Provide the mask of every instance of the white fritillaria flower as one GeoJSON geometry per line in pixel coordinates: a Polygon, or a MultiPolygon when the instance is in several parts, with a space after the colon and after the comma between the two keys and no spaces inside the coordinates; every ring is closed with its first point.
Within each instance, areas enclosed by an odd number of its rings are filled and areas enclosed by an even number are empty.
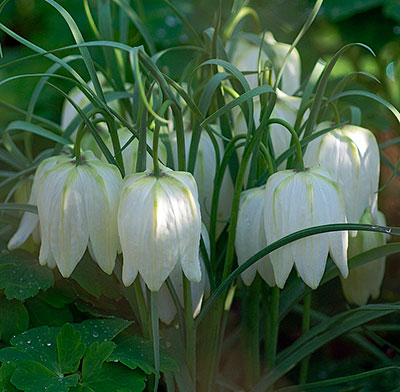
{"type": "MultiPolygon", "coordinates": [[[[264,209],[265,187],[258,187],[242,192],[241,196],[236,235],[235,245],[239,266],[256,253],[266,247],[267,243],[264,225],[264,209]]],[[[262,258],[241,274],[243,282],[249,286],[253,281],[257,271],[270,287],[275,286],[275,280],[272,265],[268,255],[262,258]]]]}
{"type": "Polygon", "coordinates": [[[122,180],[119,171],[115,166],[96,160],[83,160],[79,164],[71,160],[60,163],[44,173],[37,186],[37,202],[42,239],[39,260],[42,265],[46,264],[52,267],[56,265],[63,277],[69,277],[82,257],[89,243],[95,259],[104,272],[111,274],[114,267],[117,250],[119,246],[116,213],[118,205],[120,185],[122,180]]]}
{"type": "MultiPolygon", "coordinates": [[[[328,171],[320,167],[313,167],[304,171],[285,170],[275,173],[268,180],[266,186],[264,212],[266,240],[270,244],[291,233],[313,226],[346,222],[344,203],[340,190],[328,171]]],[[[271,253],[270,257],[277,286],[282,289],[294,264],[302,280],[313,289],[317,288],[324,272],[328,252],[344,277],[348,276],[347,255],[348,236],[346,232],[333,232],[314,235],[293,242],[271,253]]]]}
{"type": "Polygon", "coordinates": [[[201,278],[201,270],[199,260],[199,246],[201,227],[201,221],[200,208],[197,199],[197,188],[194,178],[190,173],[173,171],[163,167],[161,173],[157,178],[151,170],[141,173],[133,174],[125,178],[121,193],[118,215],[118,228],[123,254],[123,270],[122,275],[123,283],[127,286],[131,285],[139,272],[148,287],[152,291],[158,291],[178,262],[187,278],[193,282],[199,282],[201,278]]]}
{"type": "MultiPolygon", "coordinates": [[[[259,46],[246,40],[239,40],[236,45],[235,51],[232,57],[232,64],[236,66],[240,71],[245,72],[247,71],[256,73],[246,75],[246,78],[251,88],[255,88],[258,84],[257,75],[259,54],[260,50],[259,46]]],[[[288,94],[294,94],[300,88],[301,70],[301,63],[298,51],[295,48],[291,53],[285,66],[282,77],[282,85],[281,89],[288,94]]],[[[268,46],[271,55],[269,57],[266,50],[262,51],[261,56],[261,66],[267,59],[271,60],[273,66],[279,68],[274,70],[277,74],[284,58],[290,48],[290,44],[281,43],[276,41],[271,33],[265,34],[265,41],[268,46]]]]}
{"type": "MultiPolygon", "coordinates": [[[[375,137],[371,131],[357,126],[346,125],[330,132],[314,140],[308,146],[304,158],[305,165],[314,165],[318,164],[330,170],[334,178],[337,182],[343,193],[345,202],[347,219],[349,223],[358,223],[364,210],[371,207],[373,217],[376,218],[377,208],[377,194],[379,179],[380,162],[379,149],[375,137]]],[[[323,123],[317,129],[329,128],[329,124],[323,123]]]]}
{"type": "MultiPolygon", "coordinates": [[[[21,246],[28,238],[38,227],[39,223],[39,219],[38,214],[28,212],[24,212],[19,226],[16,232],[8,242],[8,248],[11,250],[15,249],[21,246]]],[[[68,161],[70,159],[64,156],[54,156],[46,159],[42,161],[36,170],[34,177],[31,191],[28,203],[32,205],[37,205],[37,200],[38,184],[44,173],[52,168],[59,163],[68,161]]]]}
{"type": "MultiPolygon", "coordinates": [[[[370,296],[374,299],[378,298],[385,271],[385,257],[375,261],[359,266],[350,270],[349,275],[346,279],[341,278],[343,292],[348,302],[361,306],[366,304],[370,296]]],[[[349,238],[348,258],[350,258],[366,251],[385,244],[387,240],[387,235],[375,232],[358,231],[356,236],[349,238]]],[[[370,210],[366,210],[361,218],[360,223],[365,224],[371,224],[386,225],[386,221],[383,213],[378,212],[378,220],[373,220],[370,210]]]]}
{"type": "MultiPolygon", "coordinates": [[[[133,135],[127,128],[122,128],[118,130],[118,137],[120,141],[120,146],[122,150],[122,156],[126,175],[134,173],[136,170],[136,164],[138,152],[138,145],[139,143],[137,138],[132,139],[133,135]],[[124,149],[124,147],[129,141],[129,143],[124,149]]],[[[161,161],[166,163],[167,157],[167,153],[166,148],[160,139],[159,144],[159,148],[158,155],[161,161]]],[[[153,159],[151,155],[147,151],[146,158],[146,167],[153,167],[153,159]]],[[[151,132],[148,132],[146,137],[148,146],[152,147],[153,143],[153,137],[151,132]]],[[[107,147],[115,154],[114,148],[112,142],[111,137],[109,137],[106,142],[107,147]]],[[[105,157],[103,155],[103,160],[106,161],[105,157]]]]}

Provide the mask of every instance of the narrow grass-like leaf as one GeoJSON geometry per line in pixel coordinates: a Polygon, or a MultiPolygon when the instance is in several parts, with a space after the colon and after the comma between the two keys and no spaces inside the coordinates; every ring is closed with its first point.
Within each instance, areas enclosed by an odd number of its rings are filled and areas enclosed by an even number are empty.
{"type": "Polygon", "coordinates": [[[204,306],[196,320],[197,326],[202,319],[223,292],[238,278],[241,273],[247,269],[261,258],[278,249],[285,245],[297,240],[303,238],[316,234],[325,233],[336,231],[371,231],[386,234],[400,235],[400,228],[394,228],[382,226],[370,225],[362,224],[345,223],[341,224],[335,224],[316,226],[304,229],[288,235],[269,245],[261,250],[251,257],[232,272],[229,275],[217,288],[207,300],[204,305],[204,306]]]}
{"type": "Polygon", "coordinates": [[[28,204],[14,203],[0,203],[0,210],[17,211],[21,211],[33,213],[38,213],[37,208],[36,206],[28,204]]]}
{"type": "Polygon", "coordinates": [[[70,140],[55,134],[37,125],[32,124],[28,122],[22,121],[13,121],[6,128],[5,133],[14,130],[20,130],[38,135],[61,144],[66,145],[73,143],[70,140]]]}

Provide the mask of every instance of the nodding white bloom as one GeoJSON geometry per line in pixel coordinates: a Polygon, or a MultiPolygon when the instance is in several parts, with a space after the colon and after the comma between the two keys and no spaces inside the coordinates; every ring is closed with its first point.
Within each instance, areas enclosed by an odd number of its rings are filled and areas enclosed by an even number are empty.
{"type": "MultiPolygon", "coordinates": [[[[195,318],[200,311],[202,303],[204,297],[208,295],[209,287],[209,282],[203,258],[201,252],[199,252],[199,256],[202,276],[200,282],[191,283],[192,305],[193,317],[195,318]]],[[[166,324],[170,324],[175,317],[177,310],[166,283],[161,286],[159,293],[158,298],[159,319],[166,324]]],[[[177,263],[169,276],[170,279],[181,305],[184,306],[184,298],[182,272],[181,264],[177,263]]],[[[207,230],[203,223],[201,231],[201,234],[203,238],[208,256],[210,255],[210,244],[207,230]]],[[[145,288],[144,283],[141,287],[145,288]]]]}
{"type": "MultiPolygon", "coordinates": [[[[380,162],[379,149],[375,137],[372,132],[367,129],[356,126],[346,125],[330,132],[320,137],[309,143],[304,158],[305,165],[314,165],[318,164],[330,170],[334,178],[337,182],[343,193],[345,201],[347,220],[352,223],[358,223],[363,213],[366,208],[371,208],[373,217],[376,219],[377,207],[377,194],[379,179],[380,162]]],[[[321,129],[329,127],[329,123],[323,123],[316,129],[321,129]]]]}
{"type": "MultiPolygon", "coordinates": [[[[294,126],[296,119],[298,110],[301,102],[301,98],[290,96],[277,89],[276,91],[277,97],[276,103],[272,112],[271,118],[278,118],[287,121],[290,125],[294,126]]],[[[269,128],[272,144],[274,149],[274,153],[276,158],[290,147],[291,133],[283,126],[279,124],[271,124],[269,128]]],[[[238,109],[234,129],[233,128],[235,135],[247,133],[247,125],[242,111],[238,109]]],[[[255,126],[258,127],[260,123],[261,104],[258,99],[254,104],[254,114],[255,126]]]]}
{"type": "MultiPolygon", "coordinates": [[[[252,256],[267,246],[266,236],[264,226],[264,210],[265,188],[264,187],[255,188],[242,192],[238,217],[235,245],[239,266],[246,261],[252,256]]],[[[270,287],[275,286],[275,280],[272,265],[268,255],[262,258],[241,274],[243,282],[248,286],[253,282],[257,271],[270,287]]]]}
{"type": "Polygon", "coordinates": [[[39,258],[40,263],[52,267],[56,265],[63,277],[69,277],[80,260],[89,244],[96,261],[104,272],[111,274],[114,267],[117,250],[119,246],[117,227],[117,213],[120,187],[122,179],[118,170],[115,166],[93,159],[84,160],[78,164],[72,160],[60,162],[44,173],[37,186],[37,202],[42,240],[39,258]]]}
{"type": "MultiPolygon", "coordinates": [[[[201,210],[202,219],[208,229],[210,226],[210,217],[217,163],[214,146],[209,136],[203,131],[200,137],[193,176],[195,178],[198,189],[198,198],[201,210]]],[[[231,213],[233,194],[233,183],[228,169],[226,169],[221,186],[218,204],[217,215],[217,234],[222,230],[231,213]]],[[[185,133],[185,142],[186,158],[189,158],[190,145],[193,132],[188,129],[185,133]]],[[[175,167],[177,167],[177,161],[178,157],[177,150],[176,138],[173,138],[172,141],[174,146],[173,150],[174,154],[175,167]]],[[[216,136],[221,158],[224,151],[223,143],[220,138],[216,136]]]]}
{"type": "Polygon", "coordinates": [[[201,270],[199,260],[199,247],[201,227],[201,217],[197,194],[196,182],[190,173],[171,170],[163,167],[160,175],[156,177],[151,170],[140,173],[133,174],[125,178],[122,189],[118,213],[118,227],[123,255],[123,268],[122,275],[123,283],[127,286],[131,285],[139,272],[148,287],[152,291],[158,291],[178,262],[189,281],[199,282],[201,278],[201,270]]]}
{"type": "MultiPolygon", "coordinates": [[[[39,218],[38,214],[28,212],[24,212],[18,229],[8,242],[8,249],[13,250],[23,245],[30,235],[37,231],[39,224],[39,218]]],[[[28,203],[37,206],[37,201],[38,183],[44,174],[59,163],[69,161],[70,159],[64,156],[53,156],[42,161],[36,170],[33,181],[28,203]]]]}
{"type": "MultiPolygon", "coordinates": [[[[251,88],[255,88],[258,84],[258,77],[257,75],[260,46],[242,39],[237,42],[232,58],[232,64],[236,66],[241,72],[256,72],[245,76],[251,88]]],[[[298,52],[295,48],[291,53],[286,64],[283,72],[281,90],[288,94],[294,94],[300,88],[301,80],[301,60],[298,52]]],[[[265,34],[265,47],[261,54],[261,65],[263,66],[266,60],[270,60],[274,69],[274,78],[281,67],[282,62],[290,47],[290,44],[281,43],[276,41],[271,33],[265,34]]]]}
{"type": "MultiPolygon", "coordinates": [[[[313,167],[304,171],[285,170],[277,172],[270,177],[266,183],[264,213],[266,238],[269,245],[285,236],[300,230],[314,226],[346,222],[344,202],[339,188],[326,169],[319,167],[313,167]]],[[[324,273],[328,252],[344,277],[348,276],[347,255],[348,237],[346,232],[332,232],[309,236],[286,245],[270,254],[271,261],[277,286],[282,289],[294,264],[302,280],[312,289],[316,289],[324,273]]]]}
{"type": "MultiPolygon", "coordinates": [[[[120,146],[122,150],[122,156],[126,175],[134,173],[136,170],[136,164],[138,152],[138,145],[139,143],[137,138],[132,139],[133,135],[127,128],[122,128],[118,130],[118,137],[120,141],[120,146]],[[124,147],[128,142],[129,144],[124,148],[124,147]]],[[[167,153],[165,145],[159,139],[159,147],[158,156],[161,161],[165,163],[167,159],[167,153]]],[[[146,167],[153,167],[153,158],[147,151],[146,156],[146,167]]],[[[147,143],[151,148],[153,144],[153,138],[152,134],[149,130],[146,136],[147,143]]],[[[106,142],[107,147],[115,154],[114,148],[112,142],[111,137],[109,137],[106,142]]],[[[103,155],[103,161],[105,158],[103,155]]]]}
{"type": "MultiPolygon", "coordinates": [[[[342,287],[345,298],[349,302],[361,306],[366,304],[370,296],[374,299],[378,298],[385,271],[385,257],[354,268],[350,270],[349,275],[346,279],[341,278],[342,287]]],[[[376,232],[358,231],[356,236],[349,238],[348,258],[350,258],[366,251],[385,244],[388,236],[384,234],[376,232]]],[[[378,211],[378,219],[374,220],[370,210],[366,210],[361,218],[360,223],[369,224],[386,225],[386,221],[382,212],[378,211]]]]}

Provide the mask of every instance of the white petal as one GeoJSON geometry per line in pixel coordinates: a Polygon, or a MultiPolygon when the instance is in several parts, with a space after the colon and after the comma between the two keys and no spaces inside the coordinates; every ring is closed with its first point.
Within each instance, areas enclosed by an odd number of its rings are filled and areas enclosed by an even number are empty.
{"type": "Polygon", "coordinates": [[[71,164],[64,164],[56,167],[48,174],[41,185],[40,194],[44,192],[52,193],[52,200],[48,206],[41,205],[38,198],[39,215],[41,220],[41,210],[48,208],[48,222],[43,223],[42,227],[47,226],[49,233],[50,248],[62,276],[69,277],[84,254],[88,241],[88,235],[87,222],[84,205],[83,190],[80,183],[76,167],[71,166],[71,164]]]}
{"type": "Polygon", "coordinates": [[[121,178],[117,169],[110,165],[98,162],[85,166],[78,166],[82,189],[84,189],[85,207],[88,225],[89,236],[92,247],[94,258],[104,272],[111,274],[115,264],[115,260],[119,243],[117,225],[117,213],[119,197],[119,191],[121,183],[121,178]]]}

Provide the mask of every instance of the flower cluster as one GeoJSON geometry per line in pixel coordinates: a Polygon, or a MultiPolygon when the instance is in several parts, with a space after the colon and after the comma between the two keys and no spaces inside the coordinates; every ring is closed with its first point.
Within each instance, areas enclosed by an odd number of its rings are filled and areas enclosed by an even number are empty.
{"type": "MultiPolygon", "coordinates": [[[[214,200],[215,179],[224,151],[223,135],[214,123],[214,139],[205,132],[200,133],[193,173],[171,170],[178,167],[178,139],[170,129],[165,131],[168,147],[157,140],[156,160],[160,160],[161,170],[153,170],[153,158],[147,151],[145,159],[148,170],[136,173],[139,143],[128,128],[121,128],[116,131],[122,150],[116,152],[114,139],[100,131],[105,146],[115,156],[121,154],[126,175],[123,179],[117,166],[109,164],[101,151],[90,134],[85,135],[80,145],[92,149],[76,159],[58,156],[44,160],[36,170],[29,203],[38,206],[38,216],[29,212],[24,213],[20,226],[9,242],[10,249],[21,246],[32,233],[40,228],[41,244],[39,260],[42,265],[57,266],[63,277],[69,277],[87,249],[103,271],[112,274],[117,254],[123,252],[122,282],[129,287],[139,275],[150,290],[168,292],[165,282],[169,277],[182,300],[182,273],[193,283],[194,306],[200,304],[207,285],[205,270],[199,251],[200,235],[207,242],[212,204],[217,202],[217,237],[229,222],[234,196],[231,174],[226,170],[219,188],[219,198],[214,200]]],[[[238,264],[242,264],[257,252],[288,235],[309,227],[339,223],[379,223],[384,220],[377,208],[377,194],[379,178],[379,150],[374,135],[367,129],[352,125],[338,126],[323,121],[314,131],[321,133],[304,148],[296,140],[294,126],[303,124],[309,115],[307,110],[300,114],[300,56],[295,49],[288,58],[282,76],[282,81],[276,88],[276,101],[270,116],[284,121],[271,121],[263,136],[272,151],[271,156],[277,158],[293,144],[298,143],[297,165],[285,157],[274,167],[264,185],[247,189],[241,193],[235,242],[238,264]]],[[[377,297],[384,270],[384,259],[349,272],[347,259],[385,241],[382,235],[337,231],[309,236],[285,245],[260,259],[242,274],[243,283],[250,286],[258,272],[268,285],[283,288],[294,265],[302,280],[314,290],[320,284],[329,254],[341,273],[344,292],[348,301],[360,304],[365,303],[370,295],[377,297]]],[[[245,74],[250,88],[257,87],[257,75],[247,73],[256,70],[261,62],[267,64],[271,60],[280,64],[286,56],[289,46],[276,41],[268,34],[264,40],[274,58],[270,58],[255,45],[239,40],[234,46],[232,63],[245,74]]],[[[247,135],[247,119],[242,111],[235,107],[233,135],[247,135]]],[[[190,120],[185,117],[185,153],[190,157],[193,135],[190,120]]],[[[254,125],[258,129],[264,102],[258,96],[254,103],[254,125]]],[[[65,128],[75,128],[70,105],[65,105],[62,121],[65,128]]],[[[150,125],[146,138],[148,148],[153,149],[154,135],[150,125]]],[[[71,99],[78,104],[89,104],[74,90],[71,99]]],[[[266,66],[270,81],[276,81],[275,67],[266,66]]],[[[169,322],[176,313],[166,312],[163,318],[169,322]]],[[[170,295],[162,295],[165,301],[171,301],[170,295]]],[[[244,151],[238,149],[240,163],[244,151]]]]}

